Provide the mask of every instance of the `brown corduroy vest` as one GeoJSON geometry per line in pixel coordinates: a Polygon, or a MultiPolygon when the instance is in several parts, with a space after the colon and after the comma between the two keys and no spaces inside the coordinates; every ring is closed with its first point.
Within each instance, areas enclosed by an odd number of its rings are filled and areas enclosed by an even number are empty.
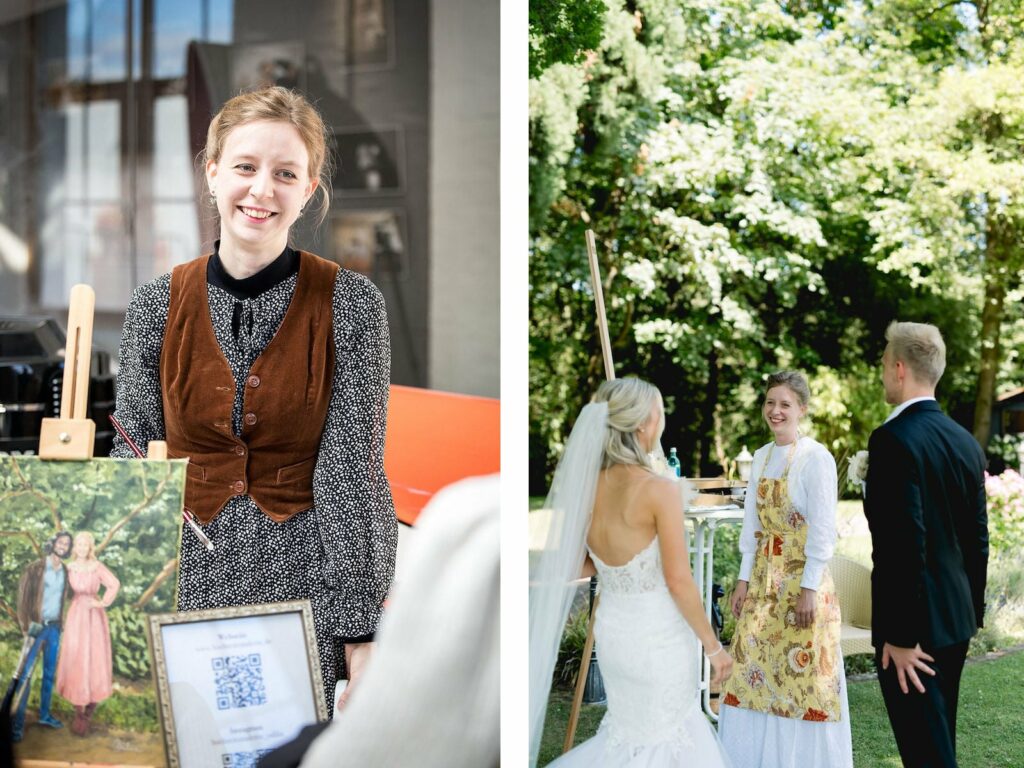
{"type": "Polygon", "coordinates": [[[160,363],[164,416],[169,457],[189,457],[184,505],[204,524],[213,519],[232,496],[247,494],[267,516],[279,523],[313,506],[312,478],[332,388],[335,355],[332,328],[332,297],[337,265],[302,251],[295,291],[278,331],[246,375],[241,437],[232,434],[232,413],[236,385],[230,366],[219,347],[209,314],[207,286],[207,255],[177,267],[172,271],[169,309],[160,363]]]}

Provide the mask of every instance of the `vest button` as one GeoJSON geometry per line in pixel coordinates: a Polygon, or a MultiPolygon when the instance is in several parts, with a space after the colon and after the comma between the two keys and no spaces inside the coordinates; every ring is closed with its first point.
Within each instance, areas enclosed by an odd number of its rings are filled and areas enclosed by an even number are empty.
{"type": "Polygon", "coordinates": [[[242,481],[236,481],[233,486],[233,488],[236,494],[240,494],[244,492],[245,488],[245,483],[242,481]]]}
{"type": "Polygon", "coordinates": [[[255,375],[250,375],[247,380],[248,385],[253,388],[260,386],[261,380],[259,376],[255,375]]]}
{"type": "Polygon", "coordinates": [[[246,452],[245,447],[240,445],[236,445],[234,451],[239,456],[244,456],[246,452]]]}
{"type": "Polygon", "coordinates": [[[250,426],[255,425],[257,421],[257,417],[255,413],[250,412],[246,414],[244,418],[245,424],[250,425],[250,426]]]}

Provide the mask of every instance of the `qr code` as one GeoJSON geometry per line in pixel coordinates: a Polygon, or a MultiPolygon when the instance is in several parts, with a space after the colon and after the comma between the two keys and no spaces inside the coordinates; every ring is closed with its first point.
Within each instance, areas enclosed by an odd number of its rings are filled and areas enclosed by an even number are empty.
{"type": "Polygon", "coordinates": [[[223,768],[255,768],[258,760],[272,750],[264,749],[254,751],[227,753],[222,754],[222,764],[223,768]]]}
{"type": "Polygon", "coordinates": [[[245,655],[217,657],[212,660],[215,680],[217,707],[221,710],[242,708],[262,705],[267,703],[267,695],[262,673],[262,661],[259,653],[245,655]]]}

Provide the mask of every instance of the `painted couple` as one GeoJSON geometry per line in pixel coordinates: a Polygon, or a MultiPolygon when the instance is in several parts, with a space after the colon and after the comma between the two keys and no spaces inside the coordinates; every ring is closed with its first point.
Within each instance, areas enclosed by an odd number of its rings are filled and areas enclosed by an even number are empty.
{"type": "Polygon", "coordinates": [[[22,741],[33,667],[38,656],[43,656],[38,725],[61,729],[64,724],[51,713],[53,687],[76,708],[71,730],[78,736],[86,735],[96,705],[112,695],[112,653],[106,609],[114,601],[120,586],[118,579],[96,558],[94,537],[87,531],[73,536],[62,529],[50,539],[41,558],[26,567],[20,579],[17,606],[19,624],[25,636],[27,649],[12,722],[12,739],[16,742],[22,741]]]}
{"type": "MultiPolygon", "coordinates": [[[[561,635],[573,596],[572,579],[597,571],[602,593],[595,630],[609,707],[596,736],[552,763],[559,768],[596,765],[793,768],[852,767],[850,726],[839,636],[840,615],[828,566],[834,548],[837,489],[836,462],[823,446],[798,432],[809,403],[809,388],[801,373],[785,372],[768,377],[762,413],[774,439],[755,453],[740,543],[742,564],[731,607],[739,619],[731,648],[723,649],[711,630],[689,569],[680,486],[652,471],[648,454],[657,447],[664,423],[661,395],[655,387],[634,378],[604,383],[580,414],[555,475],[547,505],[553,516],[546,543],[530,571],[530,696],[531,764],[536,762],[552,673],[561,635]],[[698,643],[702,646],[722,687],[720,727],[717,736],[699,707],[698,643]]],[[[988,548],[983,452],[972,436],[940,411],[933,394],[945,367],[945,346],[935,326],[896,322],[887,328],[882,377],[886,400],[896,408],[870,438],[865,507],[873,541],[872,631],[881,688],[904,766],[954,766],[958,688],[969,639],[982,624],[988,548]]]]}

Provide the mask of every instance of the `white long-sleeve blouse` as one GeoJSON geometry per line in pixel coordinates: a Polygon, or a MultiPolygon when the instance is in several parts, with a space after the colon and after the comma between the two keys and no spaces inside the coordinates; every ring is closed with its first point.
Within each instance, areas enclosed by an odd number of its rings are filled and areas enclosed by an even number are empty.
{"type": "MultiPolygon", "coordinates": [[[[838,493],[836,464],[834,458],[823,445],[808,437],[800,437],[788,476],[789,499],[807,522],[808,534],[804,552],[806,560],[800,587],[817,590],[826,566],[833,556],[836,539],[836,520],[838,493]]],[[[767,463],[771,442],[755,451],[745,502],[744,520],[739,545],[742,558],[739,575],[740,580],[749,581],[754,562],[757,545],[756,533],[762,529],[756,510],[757,487],[761,477],[780,479],[785,468],[791,446],[775,446],[767,463]]]]}

